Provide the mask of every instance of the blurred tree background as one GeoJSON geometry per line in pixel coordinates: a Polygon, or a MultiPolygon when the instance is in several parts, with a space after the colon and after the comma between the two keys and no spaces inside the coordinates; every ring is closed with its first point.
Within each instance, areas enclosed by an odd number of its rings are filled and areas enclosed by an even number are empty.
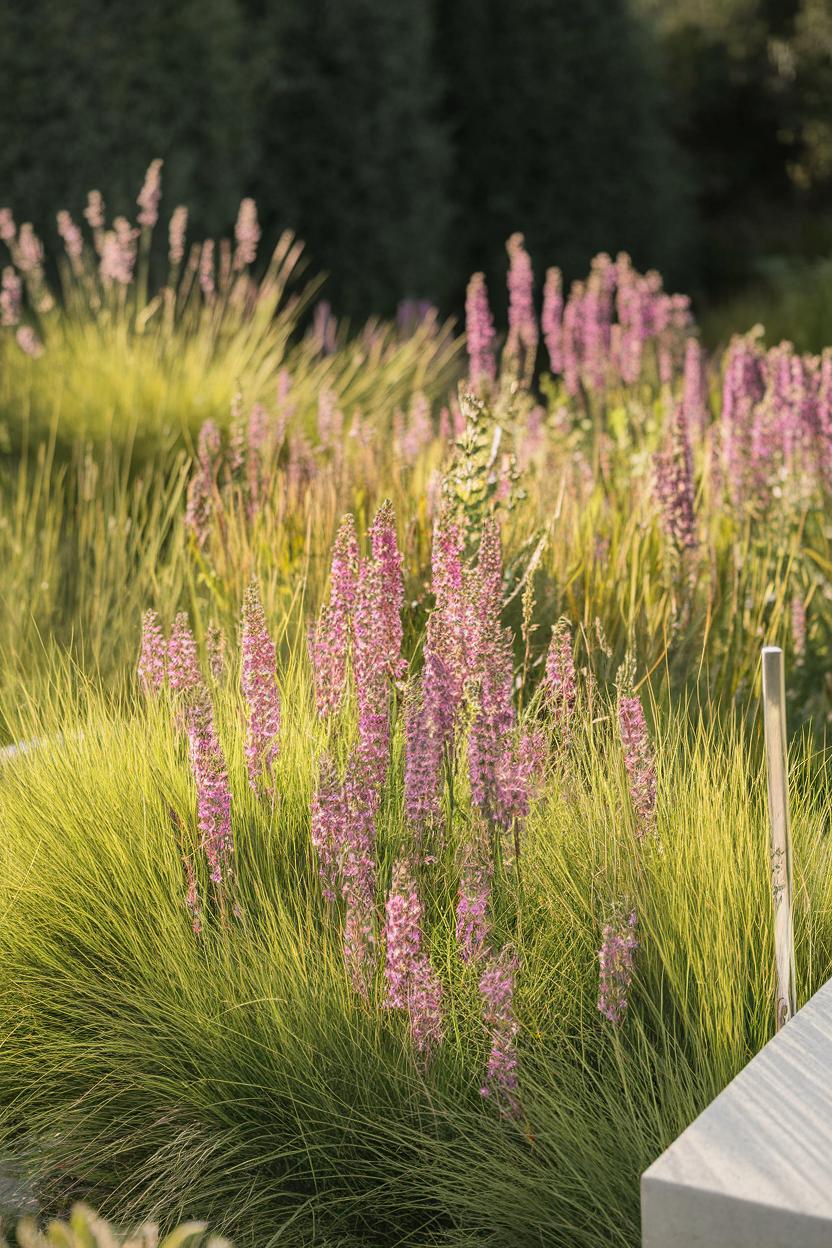
{"type": "Polygon", "coordinates": [[[451,312],[460,309],[467,274],[482,267],[497,290],[502,283],[505,237],[517,228],[525,232],[541,277],[546,264],[561,263],[568,279],[584,272],[594,251],[628,249],[640,267],[659,266],[673,286],[690,289],[706,307],[748,297],[748,290],[790,288],[805,273],[823,285],[819,316],[832,315],[832,217],[832,5],[829,0],[497,0],[181,0],[176,1],[31,0],[0,6],[0,200],[49,236],[59,207],[80,214],[88,188],[99,187],[111,212],[132,212],[144,170],[153,156],[164,157],[164,205],[189,204],[193,238],[230,229],[240,196],[255,195],[267,240],[288,224],[306,240],[311,266],[330,273],[326,294],[337,310],[352,316],[392,312],[401,297],[430,298],[451,312]]]}

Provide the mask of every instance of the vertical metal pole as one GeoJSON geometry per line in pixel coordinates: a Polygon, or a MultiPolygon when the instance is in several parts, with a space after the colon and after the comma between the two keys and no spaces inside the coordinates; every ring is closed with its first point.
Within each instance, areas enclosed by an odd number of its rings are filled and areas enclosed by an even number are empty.
{"type": "Polygon", "coordinates": [[[777,1031],[796,1011],[795,970],[792,906],[792,859],[789,806],[784,667],[782,649],[771,646],[762,649],[762,688],[771,836],[771,861],[774,915],[774,937],[777,984],[776,1023],[777,1031]]]}

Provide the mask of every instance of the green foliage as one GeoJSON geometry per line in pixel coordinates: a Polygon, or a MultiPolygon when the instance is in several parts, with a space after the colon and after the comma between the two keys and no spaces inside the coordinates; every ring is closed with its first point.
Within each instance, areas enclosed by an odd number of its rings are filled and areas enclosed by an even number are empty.
{"type": "Polygon", "coordinates": [[[446,84],[446,112],[451,121],[455,149],[454,186],[457,211],[459,282],[474,270],[485,269],[493,280],[503,269],[502,242],[515,230],[522,230],[531,253],[563,267],[569,279],[585,272],[589,258],[600,250],[630,250],[638,263],[664,267],[673,281],[681,270],[687,225],[684,208],[684,180],[666,131],[661,96],[647,32],[636,23],[625,0],[584,0],[579,4],[552,4],[542,0],[524,0],[508,5],[470,0],[437,4],[438,48],[446,84]]]}
{"type": "Polygon", "coordinates": [[[397,297],[445,297],[449,292],[446,273],[449,151],[445,130],[436,117],[437,86],[432,55],[432,20],[429,0],[343,0],[292,0],[267,6],[250,23],[259,148],[250,183],[269,218],[301,231],[315,265],[332,274],[327,289],[337,308],[350,315],[394,312],[397,297]]]}
{"type": "Polygon", "coordinates": [[[658,32],[662,48],[666,88],[671,104],[668,117],[676,138],[688,157],[702,229],[699,269],[704,286],[714,297],[756,276],[760,255],[781,254],[810,258],[829,253],[832,243],[828,225],[829,196],[832,191],[832,136],[829,119],[830,62],[832,19],[826,0],[710,0],[692,5],[669,0],[639,0],[638,8],[658,32]]]}
{"type": "MultiPolygon", "coordinates": [[[[12,1232],[15,1248],[199,1248],[204,1244],[205,1248],[231,1248],[227,1241],[215,1236],[206,1236],[206,1224],[201,1222],[187,1222],[180,1225],[160,1239],[158,1226],[154,1223],[145,1223],[126,1235],[118,1235],[111,1225],[85,1204],[75,1203],[68,1220],[53,1219],[41,1230],[33,1217],[21,1218],[12,1232]]],[[[5,1248],[9,1247],[0,1230],[0,1245],[5,1248]]]]}
{"type": "Polygon", "coordinates": [[[253,155],[246,79],[241,72],[243,34],[237,0],[182,0],[173,6],[156,1],[139,5],[114,1],[103,6],[87,0],[35,0],[29,5],[4,5],[0,11],[0,183],[3,201],[45,229],[53,224],[56,207],[66,207],[79,217],[88,189],[99,185],[111,210],[132,215],[144,171],[153,156],[165,158],[170,205],[183,201],[198,204],[196,231],[216,231],[231,223],[253,155]]]}
{"type": "MultiPolygon", "coordinates": [[[[279,807],[254,798],[245,777],[239,727],[242,708],[233,676],[216,697],[234,795],[236,917],[209,916],[200,939],[190,930],[180,855],[197,844],[187,758],[168,707],[131,700],[120,709],[94,695],[78,700],[60,689],[26,726],[53,744],[5,766],[0,794],[0,956],[6,975],[0,1006],[0,1148],[22,1159],[44,1209],[60,1208],[69,1191],[80,1190],[122,1224],[149,1210],[166,1224],[197,1215],[243,1244],[371,1245],[549,1244],[580,1248],[639,1243],[638,1174],[769,1037],[773,1023],[764,781],[756,754],[731,722],[691,729],[687,712],[664,718],[655,743],[659,776],[658,840],[635,841],[622,759],[610,705],[597,699],[566,754],[554,755],[524,838],[523,889],[510,871],[497,878],[497,913],[511,917],[521,964],[517,1000],[524,1123],[503,1123],[478,1093],[486,1052],[476,993],[477,970],[462,966],[454,948],[455,855],[465,831],[463,804],[430,879],[430,953],[443,982],[448,1038],[426,1069],[415,1060],[400,1019],[383,1005],[380,983],[366,1004],[347,986],[333,913],[322,900],[309,841],[309,802],[323,729],[315,722],[301,644],[280,669],[285,723],[277,771],[279,807]],[[625,896],[638,907],[641,945],[631,1011],[622,1029],[613,1033],[595,1009],[600,928],[625,896]]],[[[821,757],[799,742],[793,753],[798,969],[801,1002],[832,969],[832,875],[825,829],[830,795],[821,757]]],[[[401,834],[401,739],[396,737],[393,775],[378,824],[382,888],[401,834]]]]}
{"type": "Polygon", "coordinates": [[[165,159],[166,205],[196,204],[193,230],[197,238],[229,227],[241,194],[255,194],[267,233],[292,228],[306,241],[315,270],[331,273],[328,295],[341,314],[392,313],[399,298],[424,297],[459,308],[465,281],[475,267],[496,271],[504,238],[522,228],[535,252],[575,276],[598,249],[629,248],[640,261],[679,273],[686,249],[683,180],[670,143],[648,35],[632,19],[625,0],[589,0],[556,6],[533,0],[509,6],[459,0],[438,6],[433,0],[284,0],[279,4],[219,0],[97,6],[86,0],[38,0],[29,6],[6,6],[0,14],[0,182],[3,202],[51,236],[56,206],[79,216],[87,189],[99,185],[111,210],[132,215],[143,172],[152,157],[165,159]]]}

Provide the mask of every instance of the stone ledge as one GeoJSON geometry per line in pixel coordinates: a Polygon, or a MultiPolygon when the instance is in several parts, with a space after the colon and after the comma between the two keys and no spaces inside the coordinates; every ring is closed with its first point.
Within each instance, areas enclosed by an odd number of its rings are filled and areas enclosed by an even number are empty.
{"type": "Polygon", "coordinates": [[[816,994],[641,1177],[642,1248],[829,1248],[832,1243],[832,980],[816,994]]]}

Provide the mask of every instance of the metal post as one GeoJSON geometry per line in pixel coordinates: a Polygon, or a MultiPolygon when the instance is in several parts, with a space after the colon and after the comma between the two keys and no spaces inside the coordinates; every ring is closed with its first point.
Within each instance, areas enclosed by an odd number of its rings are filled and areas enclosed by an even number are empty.
{"type": "Polygon", "coordinates": [[[762,649],[762,686],[771,840],[771,864],[774,910],[774,936],[777,983],[776,1028],[780,1029],[796,1012],[795,967],[792,907],[792,861],[789,804],[784,672],[783,651],[778,647],[769,646],[762,649]]]}

